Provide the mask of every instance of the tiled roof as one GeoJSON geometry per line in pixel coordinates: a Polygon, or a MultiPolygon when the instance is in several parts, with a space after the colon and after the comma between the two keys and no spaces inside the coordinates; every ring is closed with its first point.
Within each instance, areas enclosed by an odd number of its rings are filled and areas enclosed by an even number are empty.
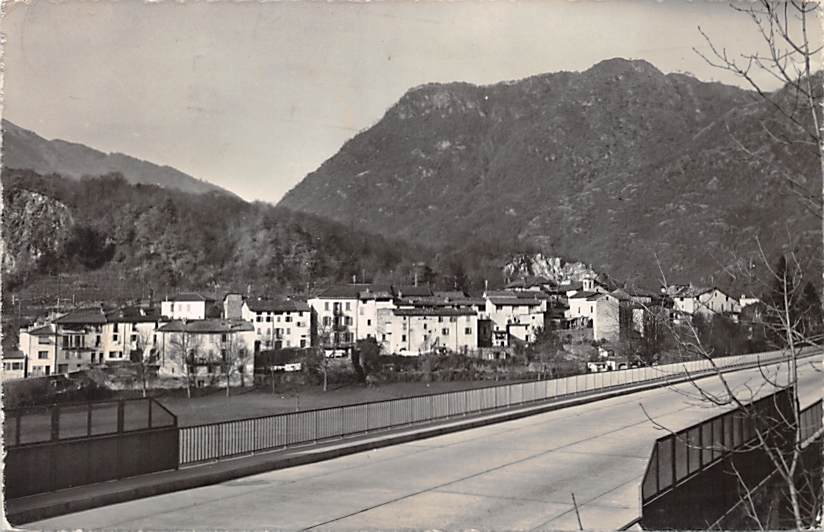
{"type": "Polygon", "coordinates": [[[366,287],[359,292],[359,297],[361,300],[384,299],[384,300],[393,298],[393,291],[391,285],[379,284],[366,285],[366,287]]]}
{"type": "Polygon", "coordinates": [[[46,325],[39,327],[29,331],[28,330],[28,334],[35,336],[39,336],[50,335],[54,334],[54,330],[52,329],[50,325],[46,325]]]}
{"type": "Polygon", "coordinates": [[[204,296],[198,293],[192,292],[183,292],[171,297],[167,298],[168,301],[181,302],[210,302],[214,301],[214,299],[204,296]]]}
{"type": "Polygon", "coordinates": [[[396,309],[392,312],[397,316],[472,316],[477,314],[474,310],[467,308],[416,308],[412,309],[396,309]]]}
{"type": "Polygon", "coordinates": [[[282,298],[266,299],[262,298],[250,299],[245,302],[252,312],[306,312],[310,311],[310,307],[305,301],[282,298]]]}
{"type": "Polygon", "coordinates": [[[18,350],[9,350],[2,353],[2,359],[7,360],[21,359],[25,359],[26,355],[22,351],[18,350]]]}
{"type": "Polygon", "coordinates": [[[402,286],[394,286],[394,293],[399,297],[425,297],[432,296],[433,294],[432,290],[428,287],[410,285],[402,286]]]}
{"type": "Polygon", "coordinates": [[[531,306],[540,305],[541,301],[534,299],[526,299],[515,297],[489,297],[490,301],[497,306],[531,306]]]}
{"type": "Polygon", "coordinates": [[[168,323],[158,328],[158,332],[187,332],[193,334],[204,334],[225,333],[249,331],[254,331],[253,325],[247,321],[241,320],[208,319],[202,320],[192,320],[188,321],[176,320],[168,323]]]}
{"type": "Polygon", "coordinates": [[[435,297],[443,299],[465,299],[468,295],[462,291],[435,291],[434,294],[435,297]]]}
{"type": "Polygon", "coordinates": [[[143,323],[160,321],[161,318],[159,309],[155,308],[133,307],[122,307],[120,308],[106,311],[105,315],[107,322],[132,323],[143,323]]]}
{"type": "Polygon", "coordinates": [[[570,296],[569,295],[569,299],[584,299],[588,298],[597,293],[598,292],[584,291],[578,291],[580,292],[576,292],[574,295],[570,296]]]}
{"type": "Polygon", "coordinates": [[[316,297],[324,299],[358,299],[360,292],[371,285],[365,284],[347,284],[345,285],[333,285],[322,292],[316,297]]]}
{"type": "Polygon", "coordinates": [[[54,323],[63,325],[86,324],[104,324],[107,322],[105,313],[102,307],[92,307],[90,308],[83,308],[74,310],[54,320],[54,323]]]}

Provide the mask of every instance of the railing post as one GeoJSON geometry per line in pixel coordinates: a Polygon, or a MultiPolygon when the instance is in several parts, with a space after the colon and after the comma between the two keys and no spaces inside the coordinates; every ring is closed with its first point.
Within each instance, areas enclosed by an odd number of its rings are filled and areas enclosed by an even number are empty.
{"type": "Polygon", "coordinates": [[[55,441],[59,439],[59,435],[60,405],[55,405],[51,407],[51,440],[55,441]]]}
{"type": "Polygon", "coordinates": [[[20,437],[21,415],[21,411],[19,408],[16,412],[15,425],[15,444],[18,445],[20,444],[20,437]]]}
{"type": "Polygon", "coordinates": [[[153,400],[149,398],[148,405],[148,428],[152,429],[152,406],[153,400]]]}
{"type": "Polygon", "coordinates": [[[90,437],[92,434],[92,404],[90,401],[87,405],[87,437],[90,437]]]}
{"type": "Polygon", "coordinates": [[[124,430],[124,402],[122,399],[117,402],[117,432],[121,434],[124,430]]]}

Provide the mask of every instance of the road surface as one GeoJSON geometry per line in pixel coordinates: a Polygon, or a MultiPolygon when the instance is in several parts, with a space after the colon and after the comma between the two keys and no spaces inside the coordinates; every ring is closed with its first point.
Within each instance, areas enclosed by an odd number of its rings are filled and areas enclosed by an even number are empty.
{"type": "MultiPolygon", "coordinates": [[[[693,386],[687,383],[675,387],[650,390],[493,425],[338,458],[330,461],[274,471],[210,486],[143,499],[57,517],[25,525],[35,529],[73,528],[166,529],[195,528],[366,529],[408,528],[423,529],[578,529],[571,493],[575,494],[583,527],[613,529],[624,525],[639,516],[639,487],[654,440],[666,433],[652,423],[640,405],[657,423],[676,431],[720,412],[697,399],[693,386]]],[[[806,358],[800,369],[802,407],[821,397],[821,372],[820,357],[806,358]]],[[[769,393],[758,370],[748,370],[726,375],[730,383],[742,394],[747,388],[769,393]]],[[[717,376],[700,380],[701,386],[716,392],[722,388],[717,376]]]]}

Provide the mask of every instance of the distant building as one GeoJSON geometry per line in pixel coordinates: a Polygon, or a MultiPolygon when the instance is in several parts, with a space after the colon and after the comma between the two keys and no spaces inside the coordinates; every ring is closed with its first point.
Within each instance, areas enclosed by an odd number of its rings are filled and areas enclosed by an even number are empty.
{"type": "Polygon", "coordinates": [[[226,384],[227,379],[227,369],[230,386],[240,385],[251,386],[254,380],[254,346],[256,335],[254,327],[248,321],[210,318],[202,320],[176,320],[165,324],[158,328],[159,342],[159,363],[162,374],[183,377],[187,376],[187,363],[189,376],[197,387],[226,384]]]}
{"type": "Polygon", "coordinates": [[[620,338],[622,317],[621,305],[617,296],[604,292],[581,291],[576,293],[569,298],[569,309],[565,317],[571,328],[593,328],[593,340],[602,340],[615,341],[620,338]]]}
{"type": "Polygon", "coordinates": [[[130,360],[138,357],[143,360],[154,356],[157,342],[156,329],[162,321],[156,309],[137,307],[126,307],[111,309],[100,307],[89,307],[74,310],[58,317],[48,324],[21,330],[19,336],[19,347],[29,361],[29,376],[39,376],[59,373],[63,374],[84,369],[100,364],[130,360]]]}
{"type": "Polygon", "coordinates": [[[450,351],[460,353],[468,353],[477,349],[477,312],[467,308],[403,308],[393,310],[388,333],[384,338],[383,347],[386,352],[412,356],[435,351],[450,351]]]}
{"type": "Polygon", "coordinates": [[[715,287],[695,287],[691,285],[672,285],[666,288],[666,292],[673,300],[673,311],[677,314],[691,316],[697,314],[708,316],[713,314],[726,315],[737,321],[741,308],[740,302],[735,298],[715,287]]]}
{"type": "Polygon", "coordinates": [[[215,303],[214,299],[203,296],[197,293],[181,293],[161,302],[161,315],[169,320],[201,320],[207,318],[209,313],[210,307],[215,303]]]}
{"type": "Polygon", "coordinates": [[[243,302],[241,309],[241,318],[253,325],[256,335],[254,347],[255,352],[262,350],[288,348],[306,348],[311,347],[312,327],[311,308],[306,302],[289,298],[251,298],[243,302]]]}
{"type": "Polygon", "coordinates": [[[542,293],[527,291],[520,292],[504,291],[491,291],[484,294],[486,302],[484,316],[492,321],[492,346],[497,347],[508,347],[515,341],[530,343],[534,341],[539,331],[545,327],[549,296],[542,293]]]}
{"type": "Polygon", "coordinates": [[[318,344],[330,350],[349,352],[353,346],[355,341],[358,337],[358,309],[360,301],[360,293],[370,286],[366,284],[350,284],[333,286],[325,290],[315,297],[309,299],[308,303],[316,317],[316,332],[318,339],[318,344]]]}
{"type": "Polygon", "coordinates": [[[26,378],[27,374],[27,358],[26,354],[19,350],[9,350],[4,352],[2,358],[3,367],[2,376],[2,381],[26,378]]]}
{"type": "Polygon", "coordinates": [[[223,313],[222,317],[226,319],[242,319],[242,310],[245,298],[241,293],[229,293],[224,297],[223,304],[223,313]]]}
{"type": "Polygon", "coordinates": [[[57,364],[59,337],[53,324],[40,324],[27,329],[20,329],[18,342],[19,350],[23,353],[29,363],[28,376],[46,376],[55,373],[57,369],[57,364]]]}

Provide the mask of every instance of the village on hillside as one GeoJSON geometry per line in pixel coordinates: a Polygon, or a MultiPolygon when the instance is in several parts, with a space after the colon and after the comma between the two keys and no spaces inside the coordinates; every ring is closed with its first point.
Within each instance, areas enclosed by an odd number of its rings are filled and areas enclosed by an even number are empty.
{"type": "Polygon", "coordinates": [[[682,323],[720,319],[736,324],[759,320],[760,299],[733,296],[718,288],[675,284],[651,291],[617,286],[605,276],[585,274],[579,280],[565,279],[558,282],[539,276],[525,276],[507,284],[505,288],[471,295],[459,290],[439,291],[415,284],[409,286],[362,283],[334,285],[308,298],[274,294],[228,293],[221,301],[195,292],[182,292],[158,302],[144,301],[121,307],[96,306],[77,308],[44,316],[19,331],[19,350],[4,354],[3,380],[67,375],[92,368],[136,364],[159,380],[187,380],[193,387],[248,386],[275,373],[307,371],[306,359],[316,353],[323,359],[355,359],[369,342],[375,354],[408,357],[455,354],[474,359],[507,363],[531,347],[540,354],[541,370],[552,372],[551,364],[579,360],[579,371],[608,371],[659,363],[664,348],[661,331],[682,323]],[[544,356],[551,350],[545,340],[552,334],[557,348],[552,360],[544,356]]]}

